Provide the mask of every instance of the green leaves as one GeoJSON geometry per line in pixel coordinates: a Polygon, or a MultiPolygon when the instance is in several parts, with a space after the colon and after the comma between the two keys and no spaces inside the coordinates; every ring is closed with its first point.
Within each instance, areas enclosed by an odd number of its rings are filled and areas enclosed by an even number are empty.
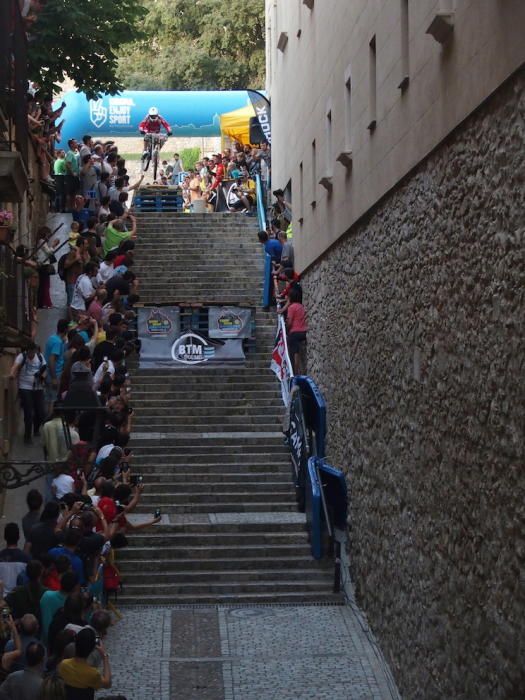
{"type": "Polygon", "coordinates": [[[244,89],[248,87],[264,87],[264,0],[141,0],[148,13],[144,26],[146,37],[120,49],[118,75],[128,89],[244,89]]]}
{"type": "Polygon", "coordinates": [[[31,39],[28,46],[29,75],[32,80],[40,84],[43,90],[51,94],[58,90],[58,84],[66,78],[73,79],[78,90],[84,91],[90,99],[102,93],[114,94],[124,87],[117,77],[118,55],[122,46],[143,36],[141,22],[147,13],[140,0],[83,0],[47,0],[31,31],[31,39]]]}

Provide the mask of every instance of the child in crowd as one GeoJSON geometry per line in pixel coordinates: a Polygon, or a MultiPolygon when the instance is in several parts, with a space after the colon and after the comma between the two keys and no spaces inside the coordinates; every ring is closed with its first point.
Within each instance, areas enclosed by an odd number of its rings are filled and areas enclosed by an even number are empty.
{"type": "Polygon", "coordinates": [[[77,221],[73,221],[70,226],[69,243],[72,248],[76,246],[80,233],[80,223],[77,221]]]}

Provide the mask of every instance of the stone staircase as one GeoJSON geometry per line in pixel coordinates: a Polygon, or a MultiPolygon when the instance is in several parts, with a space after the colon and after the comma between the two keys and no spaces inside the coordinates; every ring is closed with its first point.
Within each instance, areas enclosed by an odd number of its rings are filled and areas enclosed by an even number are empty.
{"type": "MultiPolygon", "coordinates": [[[[212,603],[339,602],[332,592],[333,566],[311,559],[304,515],[297,513],[289,459],[281,431],[282,406],[279,385],[268,366],[275,333],[275,317],[256,309],[256,342],[249,347],[245,366],[232,368],[192,367],[176,370],[136,369],[133,373],[133,402],[135,413],[132,440],[134,472],[142,472],[146,486],[136,517],[162,509],[163,522],[147,531],[130,535],[130,546],[118,553],[118,563],[126,585],[119,601],[145,604],[212,603]]],[[[219,302],[257,306],[260,300],[262,255],[257,240],[255,220],[236,215],[143,214],[139,216],[139,238],[136,250],[141,300],[151,304],[182,302],[219,302]]]]}

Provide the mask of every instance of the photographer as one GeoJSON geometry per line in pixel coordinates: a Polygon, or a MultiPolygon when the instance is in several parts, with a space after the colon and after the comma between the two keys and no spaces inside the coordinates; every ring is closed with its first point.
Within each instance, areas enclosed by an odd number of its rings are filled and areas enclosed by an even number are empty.
{"type": "Polygon", "coordinates": [[[18,354],[14,361],[9,378],[18,380],[18,392],[24,416],[24,442],[29,445],[32,441],[32,435],[38,438],[40,427],[45,418],[44,389],[44,381],[47,367],[43,356],[38,350],[36,344],[30,342],[25,352],[18,354]]]}

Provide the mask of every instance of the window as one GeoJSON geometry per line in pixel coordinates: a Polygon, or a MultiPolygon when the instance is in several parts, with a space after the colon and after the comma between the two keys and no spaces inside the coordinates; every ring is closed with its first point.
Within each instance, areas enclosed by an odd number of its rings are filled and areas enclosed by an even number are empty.
{"type": "Polygon", "coordinates": [[[352,140],[352,84],[350,70],[348,69],[345,75],[345,141],[346,151],[351,152],[352,140]]]}
{"type": "Polygon", "coordinates": [[[409,13],[408,0],[400,0],[400,5],[401,15],[400,19],[401,23],[401,69],[400,82],[398,86],[402,91],[408,87],[409,81],[409,13]]]}
{"type": "Polygon", "coordinates": [[[312,188],[312,193],[311,206],[314,207],[316,206],[317,174],[317,163],[316,146],[316,142],[314,139],[311,146],[311,166],[312,188]]]}
{"type": "Polygon", "coordinates": [[[376,45],[376,38],[374,34],[369,44],[369,120],[368,129],[372,132],[376,128],[377,118],[377,68],[376,45]]]}
{"type": "Polygon", "coordinates": [[[329,109],[326,115],[325,130],[326,128],[326,163],[325,172],[328,176],[332,175],[333,167],[333,147],[332,124],[332,111],[333,110],[329,109]]]}
{"type": "Polygon", "coordinates": [[[298,221],[302,226],[303,220],[303,213],[304,191],[303,166],[302,161],[299,166],[299,208],[298,212],[299,214],[298,221]]]}

